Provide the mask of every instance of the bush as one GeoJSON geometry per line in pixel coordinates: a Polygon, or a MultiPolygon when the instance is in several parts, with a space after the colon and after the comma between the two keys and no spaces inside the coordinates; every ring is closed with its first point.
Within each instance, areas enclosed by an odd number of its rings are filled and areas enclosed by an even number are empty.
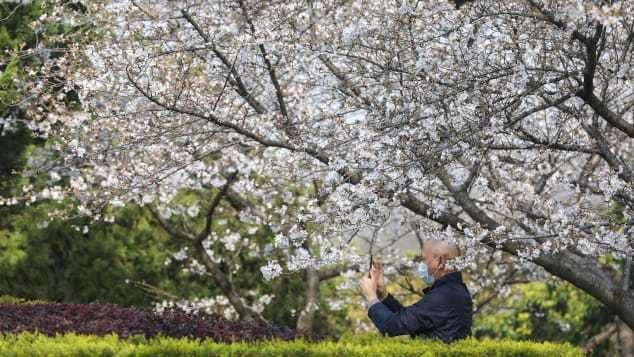
{"type": "Polygon", "coordinates": [[[300,340],[288,341],[245,342],[226,344],[207,341],[165,338],[163,337],[147,340],[141,337],[123,340],[114,335],[101,337],[93,336],[80,336],[72,334],[54,337],[50,337],[39,334],[26,333],[17,335],[7,334],[0,336],[0,355],[17,357],[28,356],[141,356],[327,356],[512,356],[584,356],[580,349],[564,344],[521,342],[506,340],[499,341],[487,340],[480,341],[473,339],[464,340],[448,345],[439,342],[383,338],[378,336],[346,339],[339,341],[323,341],[316,343],[311,343],[300,340]]]}
{"type": "Polygon", "coordinates": [[[109,334],[116,334],[123,338],[139,335],[149,338],[159,335],[179,338],[186,337],[197,339],[210,339],[218,342],[251,341],[273,339],[289,340],[297,337],[293,331],[284,327],[251,322],[240,322],[230,321],[224,318],[203,313],[195,314],[176,309],[168,310],[160,314],[147,310],[135,308],[122,308],[112,304],[59,304],[12,304],[0,305],[0,332],[5,333],[38,332],[50,336],[72,332],[80,334],[103,336],[109,334]]]}
{"type": "Polygon", "coordinates": [[[48,302],[41,300],[29,300],[12,296],[8,295],[0,295],[0,305],[4,305],[25,304],[44,304],[48,302]]]}

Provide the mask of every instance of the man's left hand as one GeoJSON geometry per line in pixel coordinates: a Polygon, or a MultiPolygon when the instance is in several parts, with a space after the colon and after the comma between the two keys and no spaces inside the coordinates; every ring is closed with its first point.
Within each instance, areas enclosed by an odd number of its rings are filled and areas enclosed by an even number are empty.
{"type": "Polygon", "coordinates": [[[360,291],[367,301],[370,301],[377,298],[377,286],[376,281],[369,276],[369,273],[365,273],[359,281],[360,291]]]}

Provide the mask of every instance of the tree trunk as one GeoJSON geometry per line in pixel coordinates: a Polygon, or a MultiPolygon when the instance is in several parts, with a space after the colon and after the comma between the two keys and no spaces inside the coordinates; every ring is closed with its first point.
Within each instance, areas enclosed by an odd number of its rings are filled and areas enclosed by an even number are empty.
{"type": "Polygon", "coordinates": [[[315,315],[318,307],[320,281],[318,272],[315,268],[311,267],[306,270],[306,286],[305,303],[297,321],[296,327],[299,333],[303,335],[310,335],[312,332],[315,315]]]}
{"type": "Polygon", "coordinates": [[[195,246],[197,254],[197,256],[201,259],[203,264],[211,273],[211,277],[235,309],[242,320],[255,321],[263,323],[267,323],[267,321],[259,314],[250,308],[243,300],[220,267],[212,261],[205,251],[201,244],[195,246]]]}
{"type": "Polygon", "coordinates": [[[634,357],[634,331],[624,323],[620,320],[618,323],[618,333],[620,345],[621,357],[634,357]]]}
{"type": "Polygon", "coordinates": [[[593,336],[588,340],[583,348],[586,355],[590,355],[596,348],[598,346],[605,341],[611,338],[618,330],[618,326],[616,322],[611,322],[604,326],[601,330],[597,335],[593,336]]]}
{"type": "Polygon", "coordinates": [[[634,325],[634,296],[630,290],[624,291],[620,283],[616,280],[607,272],[601,269],[597,262],[593,259],[576,254],[570,251],[565,251],[561,253],[550,255],[543,255],[533,261],[552,274],[562,279],[567,281],[596,298],[618,315],[622,321],[626,323],[631,329],[634,325]]]}

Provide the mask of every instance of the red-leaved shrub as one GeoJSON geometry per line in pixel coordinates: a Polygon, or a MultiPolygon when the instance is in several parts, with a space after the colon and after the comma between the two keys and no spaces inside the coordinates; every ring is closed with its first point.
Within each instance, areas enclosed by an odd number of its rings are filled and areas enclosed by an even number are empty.
{"type": "Polygon", "coordinates": [[[103,335],[114,333],[123,338],[135,335],[143,335],[148,338],[158,335],[180,338],[211,339],[217,342],[248,341],[266,340],[275,338],[289,340],[296,338],[297,334],[287,327],[253,322],[231,321],[219,316],[201,313],[195,314],[175,309],[167,310],[160,314],[147,310],[135,308],[124,308],[111,304],[69,304],[53,303],[49,304],[15,305],[0,305],[0,333],[39,332],[50,336],[73,332],[80,334],[103,335]]]}

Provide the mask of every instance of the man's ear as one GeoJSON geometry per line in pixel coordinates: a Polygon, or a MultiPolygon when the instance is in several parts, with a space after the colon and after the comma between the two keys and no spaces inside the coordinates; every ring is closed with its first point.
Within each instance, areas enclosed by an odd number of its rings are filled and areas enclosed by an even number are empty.
{"type": "Polygon", "coordinates": [[[445,268],[445,262],[446,262],[445,258],[441,255],[437,258],[439,259],[438,268],[440,270],[444,270],[445,268]]]}

